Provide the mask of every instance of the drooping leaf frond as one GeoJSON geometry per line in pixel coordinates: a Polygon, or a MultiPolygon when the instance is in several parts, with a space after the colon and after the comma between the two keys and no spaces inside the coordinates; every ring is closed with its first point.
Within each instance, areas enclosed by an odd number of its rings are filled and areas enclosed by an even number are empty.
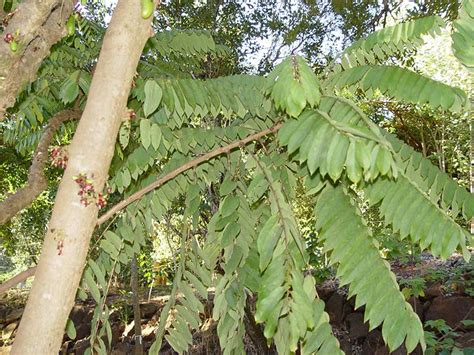
{"type": "Polygon", "coordinates": [[[343,100],[331,97],[323,97],[319,109],[315,110],[307,110],[296,119],[287,121],[278,134],[280,144],[286,146],[290,154],[298,150],[294,158],[307,164],[310,174],[318,170],[322,176],[328,175],[335,181],[339,179],[345,166],[349,178],[357,184],[362,178],[373,181],[378,175],[396,176],[397,172],[390,150],[390,145],[373,125],[368,125],[362,114],[356,111],[343,100]]]}
{"type": "Polygon", "coordinates": [[[112,169],[110,187],[122,191],[132,186],[149,172],[158,173],[166,173],[177,167],[191,158],[210,151],[237,139],[241,139],[255,132],[268,128],[266,124],[272,124],[271,120],[250,119],[250,118],[227,127],[220,127],[208,129],[188,127],[177,130],[172,130],[166,125],[159,125],[146,120],[147,125],[140,125],[141,145],[130,151],[127,158],[118,165],[112,169]],[[156,166],[155,162],[167,159],[167,164],[156,166]]]}
{"type": "Polygon", "coordinates": [[[328,315],[323,311],[324,303],[316,298],[316,294],[314,280],[311,276],[303,277],[301,271],[308,259],[301,236],[292,211],[283,194],[282,185],[273,178],[274,172],[261,162],[257,162],[260,170],[267,182],[271,211],[257,238],[257,248],[259,256],[259,266],[261,274],[255,318],[257,322],[265,323],[264,334],[267,339],[273,339],[279,354],[289,354],[296,351],[300,342],[303,346],[303,354],[320,353],[342,354],[337,341],[331,331],[328,315]]]}
{"type": "Polygon", "coordinates": [[[412,181],[416,182],[417,186],[430,196],[430,199],[434,202],[440,200],[442,208],[451,208],[451,213],[455,218],[460,212],[466,220],[470,220],[474,215],[474,196],[470,193],[464,187],[460,186],[445,173],[440,170],[421,154],[417,152],[411,147],[387,132],[386,137],[390,142],[398,158],[399,166],[402,170],[412,181]]]}
{"type": "Polygon", "coordinates": [[[157,51],[160,55],[165,56],[171,54],[179,56],[188,56],[200,54],[201,55],[215,51],[216,45],[212,36],[208,31],[194,31],[172,30],[164,31],[158,33],[150,39],[149,43],[151,48],[157,51]]]}
{"type": "MultiPolygon", "coordinates": [[[[212,274],[213,270],[208,268],[205,262],[198,257],[202,252],[201,248],[195,240],[191,240],[192,249],[186,252],[186,239],[188,239],[188,228],[192,227],[185,225],[182,235],[181,257],[179,269],[177,273],[177,277],[174,281],[174,286],[179,292],[173,305],[175,311],[170,325],[167,329],[168,334],[165,337],[169,344],[180,354],[185,352],[193,342],[193,338],[191,330],[198,330],[201,323],[200,314],[204,313],[204,306],[202,300],[206,300],[208,296],[208,289],[212,283],[212,274]]],[[[201,200],[200,193],[200,188],[198,184],[189,184],[187,190],[184,215],[185,219],[189,218],[193,219],[199,212],[199,208],[201,200]]]]}
{"type": "Polygon", "coordinates": [[[362,218],[360,212],[342,186],[334,187],[328,185],[319,196],[315,210],[317,220],[316,227],[323,242],[325,250],[330,253],[330,260],[332,264],[337,264],[337,275],[342,285],[349,285],[349,296],[356,296],[356,309],[365,304],[365,320],[369,322],[371,330],[382,323],[382,334],[391,351],[395,351],[404,341],[409,353],[420,343],[425,348],[423,328],[419,319],[412,309],[411,305],[406,302],[396,282],[395,275],[391,272],[388,264],[381,257],[378,249],[375,245],[368,228],[362,218]]]}
{"type": "Polygon", "coordinates": [[[211,240],[207,243],[219,246],[218,251],[223,251],[223,258],[221,266],[225,274],[217,276],[213,314],[214,320],[218,321],[217,331],[221,347],[225,354],[244,353],[243,337],[245,333],[244,320],[247,295],[244,286],[244,280],[240,271],[247,261],[251,247],[255,240],[255,226],[257,221],[255,212],[251,210],[247,200],[240,190],[244,188],[243,184],[235,182],[227,178],[221,186],[220,195],[224,198],[217,214],[213,216],[209,231],[211,240]]]}
{"type": "Polygon", "coordinates": [[[454,23],[454,32],[451,37],[453,42],[452,46],[454,54],[459,61],[471,72],[474,72],[474,3],[470,0],[464,0],[460,9],[459,18],[454,23]]]}
{"type": "Polygon", "coordinates": [[[266,92],[270,95],[275,103],[277,109],[284,111],[289,115],[295,117],[299,115],[307,105],[314,107],[318,105],[320,98],[319,82],[315,74],[302,57],[296,55],[292,55],[276,66],[272,72],[268,75],[266,92]]]}
{"type": "Polygon", "coordinates": [[[423,36],[440,32],[440,28],[444,27],[444,21],[438,16],[431,16],[386,27],[371,34],[357,41],[346,49],[340,56],[341,63],[335,65],[333,70],[337,72],[362,65],[371,64],[383,61],[389,57],[404,50],[423,44],[423,36]]]}
{"type": "MultiPolygon", "coordinates": [[[[271,101],[264,96],[263,87],[265,82],[263,78],[249,75],[236,75],[223,78],[210,79],[205,81],[186,79],[178,80],[156,79],[156,83],[162,90],[162,95],[155,107],[163,107],[166,111],[158,110],[155,114],[158,121],[161,116],[166,117],[173,115],[179,128],[182,124],[184,119],[188,119],[192,116],[204,116],[209,115],[216,116],[222,113],[227,119],[233,115],[244,117],[247,113],[261,117],[266,117],[272,109],[271,101]]],[[[144,83],[137,86],[134,93],[139,101],[146,102],[144,83]]]]}
{"type": "Polygon", "coordinates": [[[346,70],[331,77],[327,84],[329,89],[341,89],[345,87],[359,88],[366,91],[371,90],[378,90],[383,94],[394,99],[421,105],[428,104],[434,108],[440,108],[457,112],[466,107],[469,103],[467,96],[461,89],[452,87],[420,75],[407,69],[394,66],[372,65],[365,65],[346,70]]]}
{"type": "Polygon", "coordinates": [[[399,232],[402,239],[408,236],[423,249],[428,248],[433,255],[447,258],[457,249],[462,251],[465,259],[469,260],[470,254],[466,248],[466,241],[469,237],[467,231],[464,230],[423,191],[407,174],[402,173],[396,181],[382,178],[377,180],[366,188],[368,198],[371,205],[375,205],[381,202],[379,210],[385,219],[385,223],[393,226],[394,231],[399,232]]]}

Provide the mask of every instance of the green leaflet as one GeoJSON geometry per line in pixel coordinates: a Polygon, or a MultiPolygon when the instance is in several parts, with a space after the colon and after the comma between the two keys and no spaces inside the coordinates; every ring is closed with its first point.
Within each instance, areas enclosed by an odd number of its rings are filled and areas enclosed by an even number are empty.
{"type": "Polygon", "coordinates": [[[373,65],[369,66],[365,65],[359,67],[351,68],[331,77],[327,84],[329,89],[339,89],[352,86],[360,88],[366,91],[371,90],[380,90],[382,94],[399,100],[422,105],[428,104],[434,108],[440,108],[453,111],[458,112],[468,107],[469,101],[466,94],[458,88],[455,88],[420,75],[407,69],[394,66],[373,65]]]}
{"type": "Polygon", "coordinates": [[[422,249],[428,248],[434,255],[447,258],[456,250],[462,251],[465,259],[469,260],[470,254],[466,248],[466,239],[469,240],[467,231],[463,230],[449,215],[436,205],[416,184],[403,174],[395,181],[384,179],[379,179],[366,188],[368,198],[371,205],[380,204],[380,212],[385,218],[386,224],[391,224],[395,232],[399,232],[402,239],[409,235],[413,241],[418,243],[422,249]]]}
{"type": "Polygon", "coordinates": [[[140,122],[140,137],[143,147],[147,150],[151,143],[151,128],[150,121],[146,119],[142,119],[140,122]]]}
{"type": "Polygon", "coordinates": [[[380,62],[385,60],[393,54],[401,51],[411,45],[421,45],[423,41],[422,37],[428,34],[433,35],[439,32],[440,28],[444,27],[444,21],[438,16],[430,16],[386,27],[372,33],[366,37],[357,41],[347,48],[341,55],[341,64],[331,65],[328,67],[336,72],[342,69],[346,70],[351,67],[368,64],[374,64],[376,60],[380,62]]]}
{"type": "Polygon", "coordinates": [[[62,85],[60,90],[59,95],[64,104],[67,104],[72,102],[76,99],[79,94],[79,86],[78,81],[81,74],[81,70],[76,71],[66,78],[62,85]]]}
{"type": "Polygon", "coordinates": [[[74,323],[71,319],[69,319],[67,320],[66,329],[66,333],[69,338],[69,339],[73,340],[75,339],[77,334],[76,329],[74,323]]]}
{"type": "Polygon", "coordinates": [[[144,88],[145,98],[143,108],[144,114],[146,117],[153,113],[158,107],[161,101],[163,94],[163,90],[158,84],[158,83],[152,80],[148,80],[145,84],[144,88]]]}
{"type": "Polygon", "coordinates": [[[326,251],[331,252],[330,257],[331,263],[338,265],[337,273],[342,285],[350,284],[349,291],[349,296],[356,295],[356,308],[365,305],[365,320],[369,321],[371,330],[382,323],[382,334],[391,351],[395,350],[405,341],[408,352],[412,352],[418,343],[425,347],[422,324],[401,293],[393,275],[385,261],[381,258],[378,250],[371,239],[370,232],[363,221],[357,208],[341,186],[333,187],[328,185],[323,191],[318,199],[315,209],[315,213],[317,220],[316,228],[318,229],[326,251]],[[377,279],[377,287],[369,287],[368,282],[372,283],[377,279]]]}
{"type": "Polygon", "coordinates": [[[453,52],[456,57],[470,72],[474,72],[474,28],[473,24],[474,20],[474,6],[471,0],[464,0],[460,9],[458,19],[454,23],[454,31],[451,36],[452,40],[452,46],[453,52]]]}
{"type": "Polygon", "coordinates": [[[465,188],[460,186],[445,173],[440,170],[427,159],[423,157],[421,153],[416,152],[413,148],[404,143],[391,134],[385,133],[386,137],[390,142],[400,162],[400,167],[407,177],[416,183],[416,185],[426,193],[435,201],[440,201],[443,208],[451,208],[451,212],[456,216],[462,213],[463,217],[467,220],[471,219],[474,215],[474,196],[465,188]]]}
{"type": "Polygon", "coordinates": [[[203,55],[216,50],[216,45],[211,35],[208,31],[189,31],[172,29],[160,32],[149,41],[153,49],[157,50],[162,55],[167,55],[172,53],[179,56],[184,56],[200,54],[203,55]]]}
{"type": "Polygon", "coordinates": [[[316,110],[307,110],[296,119],[287,121],[281,129],[278,137],[281,145],[287,145],[290,154],[298,150],[294,155],[294,159],[306,163],[311,174],[318,170],[323,177],[327,175],[334,181],[338,181],[344,172],[353,182],[357,183],[363,178],[368,181],[374,180],[378,175],[397,176],[398,171],[392,156],[390,145],[377,129],[370,125],[360,112],[355,111],[352,107],[345,102],[329,97],[323,97],[320,108],[316,110]]]}
{"type": "Polygon", "coordinates": [[[272,98],[275,103],[276,108],[286,112],[291,116],[296,117],[303,111],[307,104],[311,107],[315,107],[319,104],[320,98],[320,84],[315,74],[303,59],[297,55],[293,55],[284,60],[283,62],[277,65],[267,78],[267,84],[266,91],[272,98]]]}

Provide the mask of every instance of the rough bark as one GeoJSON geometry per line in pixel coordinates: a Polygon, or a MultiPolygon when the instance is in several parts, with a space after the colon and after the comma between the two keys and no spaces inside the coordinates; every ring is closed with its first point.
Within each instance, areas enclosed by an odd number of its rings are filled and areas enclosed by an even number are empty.
{"type": "Polygon", "coordinates": [[[19,283],[22,282],[35,274],[36,269],[36,265],[16,275],[8,280],[4,282],[0,285],[0,295],[1,295],[5,292],[19,283]]]}
{"type": "Polygon", "coordinates": [[[19,4],[4,30],[0,43],[0,121],[4,119],[5,110],[13,105],[18,92],[24,84],[34,80],[37,71],[42,61],[49,53],[51,46],[65,36],[66,32],[65,24],[73,9],[74,0],[25,0],[19,4]],[[2,39],[7,32],[13,34],[18,45],[18,49],[15,53],[10,49],[10,45],[2,39]]]}
{"type": "Polygon", "coordinates": [[[47,180],[44,172],[44,168],[48,158],[48,148],[55,133],[62,123],[68,120],[75,119],[79,119],[81,112],[78,110],[71,109],[61,111],[51,118],[48,123],[34,153],[32,163],[29,170],[28,181],[26,185],[4,200],[0,202],[0,225],[5,223],[14,216],[22,209],[28,207],[47,186],[47,180]]]}
{"type": "Polygon", "coordinates": [[[133,77],[145,43],[151,33],[151,17],[145,21],[141,16],[140,1],[119,0],[106,33],[96,69],[91,85],[87,103],[70,147],[68,164],[59,188],[34,281],[12,350],[11,354],[56,354],[60,347],[69,313],[72,307],[85,263],[90,239],[97,222],[98,207],[92,203],[86,207],[80,203],[79,188],[73,177],[83,173],[92,179],[95,191],[102,191],[114,151],[115,142],[122,118],[126,115],[126,105],[133,77]]]}

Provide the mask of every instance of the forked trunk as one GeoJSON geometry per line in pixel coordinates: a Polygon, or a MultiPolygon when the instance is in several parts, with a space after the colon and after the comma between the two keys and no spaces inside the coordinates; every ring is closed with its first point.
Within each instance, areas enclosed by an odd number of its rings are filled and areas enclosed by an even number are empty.
{"type": "Polygon", "coordinates": [[[117,5],[105,38],[90,89],[87,103],[70,148],[69,161],[59,188],[34,281],[12,350],[12,354],[56,354],[60,348],[68,316],[74,303],[76,292],[86,260],[90,238],[97,221],[98,209],[93,200],[86,208],[81,202],[78,193],[81,186],[72,178],[83,174],[92,180],[94,191],[101,192],[103,188],[114,151],[115,142],[122,118],[126,115],[127,100],[136,67],[146,41],[151,33],[151,17],[145,20],[141,17],[140,0],[120,0],[117,5]]]}

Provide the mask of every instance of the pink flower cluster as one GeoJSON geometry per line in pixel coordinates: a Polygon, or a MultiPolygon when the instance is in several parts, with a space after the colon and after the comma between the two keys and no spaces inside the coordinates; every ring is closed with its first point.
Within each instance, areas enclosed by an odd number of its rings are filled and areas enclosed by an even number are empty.
{"type": "Polygon", "coordinates": [[[57,252],[58,254],[56,255],[62,255],[64,246],[64,242],[61,240],[60,239],[57,243],[57,252]]]}
{"type": "Polygon", "coordinates": [[[78,194],[81,198],[80,203],[86,207],[90,204],[94,203],[100,208],[105,207],[107,203],[104,195],[100,192],[96,192],[93,185],[93,180],[88,178],[85,174],[81,174],[78,176],[73,177],[74,181],[78,184],[80,188],[78,194]]]}
{"type": "Polygon", "coordinates": [[[52,161],[52,165],[59,168],[65,169],[67,165],[68,159],[68,155],[66,147],[65,147],[58,146],[53,148],[51,153],[52,161]]]}
{"type": "Polygon", "coordinates": [[[13,42],[14,38],[14,37],[12,33],[6,33],[4,37],[4,41],[7,43],[9,43],[13,42]]]}

